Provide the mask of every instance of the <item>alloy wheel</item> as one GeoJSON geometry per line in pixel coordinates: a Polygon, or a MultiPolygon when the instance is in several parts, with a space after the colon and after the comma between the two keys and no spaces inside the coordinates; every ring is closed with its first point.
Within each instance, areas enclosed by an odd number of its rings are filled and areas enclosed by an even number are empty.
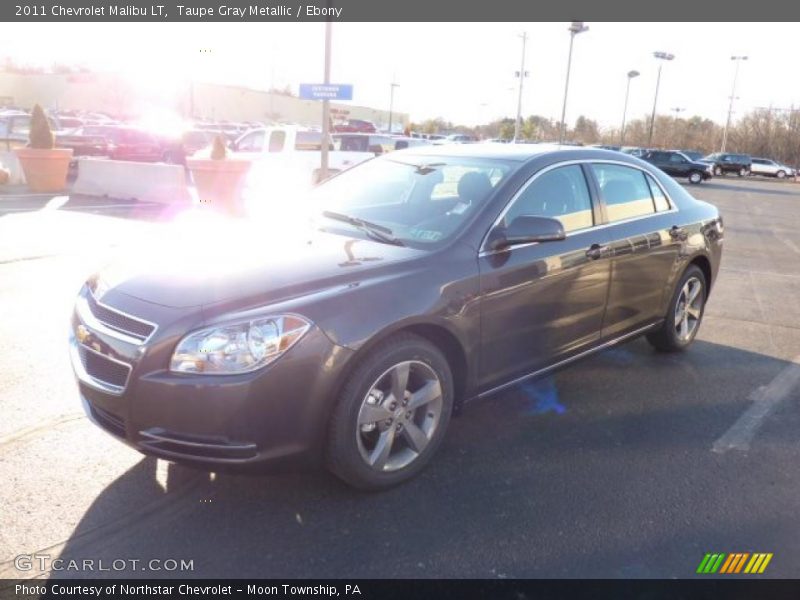
{"type": "Polygon", "coordinates": [[[702,314],[704,298],[702,282],[697,277],[691,277],[685,283],[677,300],[675,308],[675,320],[674,320],[677,337],[684,342],[690,340],[695,333],[699,325],[702,314]]]}
{"type": "Polygon", "coordinates": [[[363,400],[358,414],[356,435],[359,452],[366,464],[377,471],[390,472],[403,469],[416,460],[429,444],[441,421],[443,403],[441,382],[435,371],[424,362],[411,360],[399,363],[385,371],[371,386],[363,400]]]}

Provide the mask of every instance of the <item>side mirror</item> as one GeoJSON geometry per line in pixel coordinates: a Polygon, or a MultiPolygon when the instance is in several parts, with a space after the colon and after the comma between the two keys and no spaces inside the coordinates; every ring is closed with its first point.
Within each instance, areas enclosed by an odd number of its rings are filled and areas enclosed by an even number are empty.
{"type": "Polygon", "coordinates": [[[522,215],[517,217],[506,227],[499,226],[492,230],[488,243],[490,250],[501,250],[513,246],[523,244],[564,240],[566,236],[562,223],[556,219],[548,217],[522,215]]]}

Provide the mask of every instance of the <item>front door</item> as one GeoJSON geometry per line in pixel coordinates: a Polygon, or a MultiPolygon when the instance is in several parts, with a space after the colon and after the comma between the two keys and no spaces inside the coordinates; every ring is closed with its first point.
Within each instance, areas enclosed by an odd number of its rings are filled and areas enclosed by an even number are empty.
{"type": "Polygon", "coordinates": [[[584,167],[574,164],[547,169],[534,175],[507,207],[500,224],[507,226],[516,217],[522,215],[546,216],[560,219],[568,235],[564,240],[522,245],[499,251],[484,250],[480,255],[481,307],[482,336],[479,384],[484,389],[548,366],[599,340],[610,274],[607,231],[595,226],[598,214],[593,205],[584,167]]]}

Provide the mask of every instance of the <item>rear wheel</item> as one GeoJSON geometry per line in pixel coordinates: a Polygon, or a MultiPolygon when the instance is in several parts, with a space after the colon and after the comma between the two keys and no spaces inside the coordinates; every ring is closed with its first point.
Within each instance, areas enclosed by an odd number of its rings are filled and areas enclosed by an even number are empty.
{"type": "Polygon", "coordinates": [[[673,295],[662,327],[658,330],[648,334],[647,339],[657,350],[667,352],[683,351],[692,343],[699,329],[703,315],[707,294],[707,282],[702,270],[695,265],[691,265],[684,273],[679,282],[673,295]]]}
{"type": "Polygon", "coordinates": [[[740,177],[744,177],[748,175],[749,173],[748,169],[745,167],[741,167],[738,172],[738,176],[740,177]]]}
{"type": "Polygon", "coordinates": [[[703,178],[702,174],[698,171],[694,171],[689,174],[689,175],[688,179],[691,184],[698,184],[702,182],[703,178]]]}
{"type": "Polygon", "coordinates": [[[403,334],[385,342],[367,355],[349,378],[340,396],[330,424],[327,454],[327,466],[337,476],[354,487],[367,490],[380,490],[399,484],[413,477],[427,465],[443,439],[452,412],[453,394],[452,375],[446,359],[438,349],[425,339],[409,334],[403,334]]]}

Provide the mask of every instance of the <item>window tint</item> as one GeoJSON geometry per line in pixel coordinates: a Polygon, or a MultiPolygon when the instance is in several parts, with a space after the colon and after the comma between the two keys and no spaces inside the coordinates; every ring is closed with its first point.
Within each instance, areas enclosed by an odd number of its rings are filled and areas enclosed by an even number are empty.
{"type": "Polygon", "coordinates": [[[284,131],[277,130],[279,131],[273,131],[270,136],[269,141],[268,152],[279,152],[283,150],[285,142],[286,134],[284,131]]]}
{"type": "Polygon", "coordinates": [[[265,134],[263,131],[255,131],[243,137],[238,144],[238,150],[244,152],[259,152],[263,149],[265,134]]]}
{"type": "Polygon", "coordinates": [[[648,174],[646,177],[654,202],[656,211],[659,212],[669,210],[671,207],[667,198],[660,187],[654,179],[648,174]]]}
{"type": "Polygon", "coordinates": [[[675,153],[674,153],[670,155],[670,162],[675,163],[682,163],[685,161],[684,157],[679,154],[675,153]]]}
{"type": "Polygon", "coordinates": [[[580,166],[572,165],[551,170],[536,178],[518,197],[505,215],[505,225],[510,224],[516,217],[523,215],[552,217],[561,221],[566,232],[587,228],[594,225],[591,201],[586,181],[580,166]]]}
{"type": "Polygon", "coordinates": [[[613,222],[654,213],[655,210],[649,187],[645,179],[645,174],[640,170],[622,166],[606,164],[593,164],[592,168],[598,180],[606,204],[609,221],[613,222]]]}

